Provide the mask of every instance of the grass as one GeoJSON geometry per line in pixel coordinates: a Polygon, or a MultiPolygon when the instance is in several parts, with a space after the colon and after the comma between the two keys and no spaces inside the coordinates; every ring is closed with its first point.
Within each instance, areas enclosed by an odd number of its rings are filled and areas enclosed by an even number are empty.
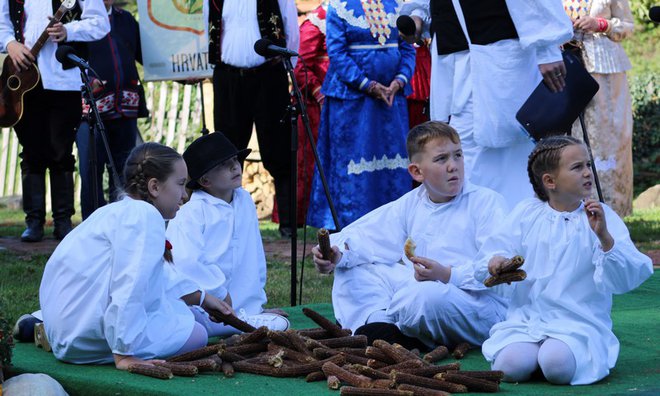
{"type": "MultiPolygon", "coordinates": [[[[20,254],[0,249],[0,298],[4,299],[7,310],[6,315],[11,322],[15,321],[21,314],[31,312],[38,309],[38,291],[45,263],[48,259],[48,255],[38,254],[20,254]]],[[[641,251],[660,250],[660,208],[638,211],[625,219],[633,240],[641,251]]],[[[281,307],[290,305],[290,290],[291,268],[289,260],[276,256],[268,258],[267,266],[268,274],[266,289],[269,302],[266,307],[281,307]]],[[[333,277],[319,274],[315,271],[310,260],[303,262],[298,257],[298,279],[300,279],[300,271],[304,270],[302,297],[302,304],[330,302],[333,277]]],[[[23,213],[19,210],[0,209],[0,237],[18,237],[23,229],[23,213]]],[[[260,227],[263,239],[266,243],[281,240],[276,224],[269,222],[261,222],[260,227]]],[[[311,248],[315,229],[307,228],[307,253],[311,248]]],[[[298,237],[299,243],[303,243],[304,231],[299,229],[298,237]]],[[[47,226],[47,232],[53,232],[47,226]]]]}

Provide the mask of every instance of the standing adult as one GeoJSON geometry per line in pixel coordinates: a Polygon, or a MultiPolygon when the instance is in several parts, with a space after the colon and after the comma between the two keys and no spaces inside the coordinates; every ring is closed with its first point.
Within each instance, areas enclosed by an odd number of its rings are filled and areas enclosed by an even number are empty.
{"type": "MultiPolygon", "coordinates": [[[[348,1],[330,0],[326,16],[326,41],[330,64],[321,92],[326,96],[321,114],[318,149],[321,165],[326,173],[330,194],[338,214],[340,227],[347,225],[371,210],[397,198],[410,189],[405,142],[408,126],[408,117],[406,97],[411,91],[409,84],[415,66],[415,49],[399,38],[396,22],[401,1],[397,0],[348,1]]],[[[308,218],[312,226],[336,229],[318,172],[313,181],[308,218]]]]}
{"type": "MultiPolygon", "coordinates": [[[[605,201],[618,214],[622,217],[632,213],[633,172],[632,149],[632,131],[633,123],[631,99],[626,75],[626,71],[631,68],[631,64],[621,44],[622,40],[632,35],[634,28],[632,15],[628,0],[598,0],[582,1],[564,0],[564,7],[573,22],[575,38],[578,42],[585,67],[599,84],[599,90],[585,110],[585,123],[590,136],[590,142],[605,201]]],[[[573,136],[582,137],[581,126],[577,122],[573,128],[573,136]]]]}
{"type": "Polygon", "coordinates": [[[423,31],[429,32],[433,38],[431,82],[431,119],[449,122],[459,132],[465,156],[465,169],[470,181],[479,185],[492,188],[503,195],[511,208],[519,201],[534,194],[526,172],[527,158],[533,147],[522,127],[515,118],[515,114],[542,78],[552,91],[563,90],[565,69],[559,47],[572,36],[571,25],[559,2],[550,2],[515,0],[496,0],[485,2],[461,0],[412,0],[403,5],[402,14],[411,15],[415,21],[418,36],[423,31]]]}
{"type": "Polygon", "coordinates": [[[253,46],[256,41],[263,38],[272,41],[275,45],[297,51],[299,46],[297,12],[294,0],[254,0],[236,1],[210,0],[204,3],[208,22],[209,46],[209,62],[215,65],[213,76],[214,98],[214,125],[216,131],[222,131],[240,151],[248,146],[254,123],[259,144],[260,154],[265,167],[274,178],[281,234],[286,237],[291,235],[293,226],[289,224],[291,161],[290,154],[291,132],[287,109],[290,103],[287,74],[283,63],[279,57],[267,59],[255,53],[253,46]]]}
{"type": "MultiPolygon", "coordinates": [[[[301,90],[305,103],[311,131],[316,144],[320,119],[321,107],[324,101],[324,96],[321,92],[321,87],[328,69],[329,61],[325,42],[326,24],[326,14],[327,2],[324,1],[320,6],[308,13],[307,17],[300,27],[300,46],[298,51],[300,58],[295,67],[294,72],[297,83],[301,90]]],[[[302,120],[302,115],[298,117],[297,183],[297,221],[299,227],[304,224],[307,213],[315,161],[311,145],[302,120]]],[[[273,216],[273,221],[280,222],[275,210],[273,216]]]]}
{"type": "MultiPolygon", "coordinates": [[[[103,0],[111,25],[110,33],[100,40],[89,43],[89,63],[102,80],[102,86],[96,94],[97,104],[104,126],[114,166],[123,185],[124,164],[131,150],[135,147],[138,134],[137,115],[139,100],[138,89],[139,77],[135,61],[142,63],[139,28],[138,24],[130,13],[114,6],[115,0],[103,0]]],[[[104,167],[109,164],[107,152],[100,135],[95,134],[96,154],[96,173],[90,164],[89,149],[90,139],[88,122],[83,119],[78,130],[76,140],[79,157],[79,169],[81,176],[81,209],[84,220],[95,210],[92,183],[96,177],[98,207],[106,204],[103,188],[103,179],[104,167]]],[[[109,199],[111,203],[117,200],[117,189],[121,187],[114,184],[114,178],[110,174],[109,181],[109,199]]]]}
{"type": "Polygon", "coordinates": [[[24,110],[22,118],[14,127],[22,148],[21,162],[23,197],[23,209],[26,215],[27,229],[21,234],[21,241],[36,242],[43,238],[45,218],[45,171],[49,170],[55,239],[63,239],[72,229],[71,217],[74,213],[74,202],[73,173],[76,164],[72,152],[75,133],[81,117],[80,93],[81,79],[77,68],[65,69],[55,58],[55,52],[60,44],[72,45],[79,50],[84,50],[84,44],[77,42],[87,42],[100,39],[108,33],[110,29],[107,13],[101,0],[76,1],[73,9],[65,14],[61,21],[47,28],[50,18],[60,6],[61,2],[57,0],[50,2],[40,1],[4,0],[0,3],[0,49],[7,52],[16,68],[27,68],[34,63],[38,65],[41,77],[37,86],[24,96],[24,110]],[[30,51],[45,30],[50,37],[35,58],[30,51]]]}

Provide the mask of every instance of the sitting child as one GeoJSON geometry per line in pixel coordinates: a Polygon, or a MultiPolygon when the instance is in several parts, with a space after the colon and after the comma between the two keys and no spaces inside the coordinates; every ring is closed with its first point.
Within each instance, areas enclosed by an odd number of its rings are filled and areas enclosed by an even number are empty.
{"type": "Polygon", "coordinates": [[[230,306],[210,295],[204,296],[198,285],[177,274],[173,265],[165,236],[165,219],[173,218],[186,195],[185,184],[187,173],[186,164],[178,153],[171,148],[154,143],[146,143],[132,150],[124,168],[126,197],[119,201],[100,208],[64,238],[46,264],[39,292],[39,297],[47,338],[57,359],[72,363],[114,363],[118,369],[127,369],[132,363],[149,363],[151,359],[164,358],[205,346],[209,338],[203,326],[196,322],[187,305],[200,304],[206,309],[227,314],[233,313],[230,306]]]}
{"type": "Polygon", "coordinates": [[[414,339],[421,340],[428,348],[437,344],[454,345],[464,341],[479,346],[487,337],[490,327],[504,318],[506,301],[473,279],[473,261],[485,238],[504,217],[505,203],[500,194],[464,181],[463,157],[459,136],[453,128],[441,122],[427,122],[412,128],[407,137],[407,150],[411,162],[407,168],[413,179],[422,185],[398,199],[367,214],[331,237],[333,253],[331,260],[324,260],[318,246],[312,250],[316,267],[322,274],[334,271],[333,304],[335,316],[342,327],[351,329],[357,334],[365,334],[371,340],[381,338],[407,346],[415,346],[414,339]],[[404,257],[404,245],[409,237],[416,245],[415,256],[404,257]]]}
{"type": "MultiPolygon", "coordinates": [[[[186,150],[183,155],[188,167],[190,178],[187,187],[194,190],[189,201],[183,205],[177,217],[169,222],[166,236],[172,244],[174,260],[179,271],[202,286],[206,292],[226,301],[236,308],[239,317],[256,327],[263,325],[275,330],[285,330],[289,324],[286,318],[273,312],[262,314],[264,305],[267,300],[264,288],[266,281],[266,263],[255,206],[250,194],[242,188],[242,163],[251,150],[245,149],[240,151],[219,131],[197,138],[186,150]]],[[[211,321],[202,309],[193,309],[197,320],[204,323],[210,336],[225,336],[239,331],[232,327],[211,321]]],[[[281,310],[274,310],[285,315],[281,310]]]]}
{"type": "Polygon", "coordinates": [[[506,288],[512,295],[506,320],[494,326],[482,347],[483,354],[495,370],[504,370],[506,381],[516,382],[525,381],[539,368],[549,382],[557,384],[591,384],[607,376],[617,359],[620,344],[613,333],[610,315],[613,293],[624,293],[637,287],[652,274],[651,260],[636,249],[622,220],[607,206],[591,198],[592,176],[587,148],[578,140],[565,135],[542,139],[529,156],[528,173],[537,197],[521,201],[494,235],[485,242],[476,265],[475,277],[481,282],[490,274],[497,274],[505,257],[520,255],[526,259],[522,267],[527,273],[526,279],[509,285],[503,284],[495,288],[506,288]]]}

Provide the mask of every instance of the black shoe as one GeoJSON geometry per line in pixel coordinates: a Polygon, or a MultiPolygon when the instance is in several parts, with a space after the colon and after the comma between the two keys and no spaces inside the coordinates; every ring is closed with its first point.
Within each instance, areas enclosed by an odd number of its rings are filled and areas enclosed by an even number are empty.
{"type": "Polygon", "coordinates": [[[13,329],[12,335],[14,339],[23,342],[34,342],[34,328],[37,323],[43,322],[30,314],[23,314],[17,321],[13,329]]]}
{"type": "Polygon", "coordinates": [[[392,344],[396,343],[404,347],[409,350],[416,349],[420,351],[427,351],[430,349],[418,339],[404,335],[397,326],[391,323],[379,322],[365,324],[357,329],[353,335],[366,335],[368,340],[368,345],[372,345],[375,340],[380,339],[392,344]]]}
{"type": "Polygon", "coordinates": [[[56,222],[55,221],[53,234],[57,240],[62,240],[73,228],[71,220],[62,220],[56,222]]]}
{"type": "Polygon", "coordinates": [[[26,242],[38,242],[42,240],[44,236],[44,230],[43,225],[39,222],[30,222],[27,227],[21,235],[21,241],[26,242]]]}
{"type": "Polygon", "coordinates": [[[290,227],[284,226],[280,226],[279,229],[280,234],[282,238],[291,239],[293,234],[293,229],[290,227]]]}

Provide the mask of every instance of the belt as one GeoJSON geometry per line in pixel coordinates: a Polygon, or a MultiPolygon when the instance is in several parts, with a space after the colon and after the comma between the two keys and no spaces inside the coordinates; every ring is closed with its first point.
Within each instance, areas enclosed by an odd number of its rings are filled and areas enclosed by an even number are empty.
{"type": "Polygon", "coordinates": [[[281,58],[273,58],[258,66],[249,68],[243,68],[234,66],[224,63],[220,63],[219,66],[221,70],[240,75],[241,77],[250,75],[254,75],[269,69],[273,68],[281,63],[281,58]]]}

